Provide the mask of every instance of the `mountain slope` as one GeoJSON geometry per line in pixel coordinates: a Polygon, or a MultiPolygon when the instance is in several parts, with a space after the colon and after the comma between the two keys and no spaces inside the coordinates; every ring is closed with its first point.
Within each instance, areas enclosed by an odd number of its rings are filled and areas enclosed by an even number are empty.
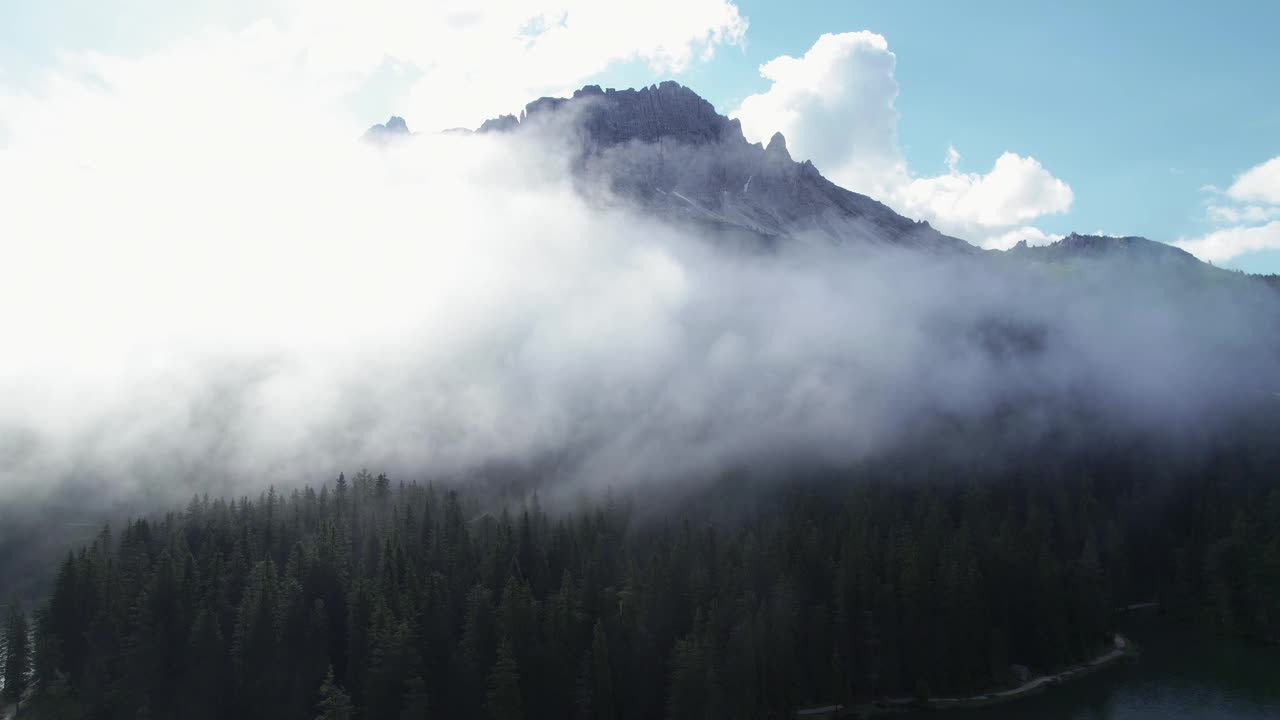
{"type": "Polygon", "coordinates": [[[1006,257],[1016,262],[1066,267],[1082,264],[1105,263],[1107,267],[1184,282],[1232,283],[1240,279],[1253,277],[1205,263],[1186,251],[1172,245],[1135,236],[1116,237],[1073,233],[1051,244],[1040,246],[1029,246],[1023,240],[1005,253],[1006,257]]]}
{"type": "Polygon", "coordinates": [[[769,245],[783,238],[818,238],[841,244],[869,243],[955,253],[973,252],[969,243],[940,234],[926,223],[912,221],[869,197],[846,190],[825,179],[811,162],[794,162],[781,134],[775,134],[767,146],[747,142],[738,123],[717,113],[712,105],[688,88],[670,81],[636,90],[605,90],[591,85],[575,92],[571,99],[542,98],[527,105],[518,124],[506,123],[507,131],[548,123],[568,122],[582,146],[581,167],[586,178],[605,181],[614,192],[668,217],[681,218],[730,233],[759,237],[769,245]]]}
{"type": "MultiPolygon", "coordinates": [[[[638,205],[663,218],[692,223],[711,232],[769,247],[784,239],[819,239],[839,244],[905,247],[941,253],[977,253],[968,242],[944,235],[925,223],[906,218],[876,200],[844,189],[824,178],[812,163],[792,160],[782,134],[775,134],[767,146],[745,140],[739,122],[718,114],[712,105],[687,87],[671,81],[639,89],[617,90],[588,85],[567,98],[544,97],[527,104],[519,118],[509,114],[485,121],[475,133],[548,131],[569,138],[574,167],[584,192],[604,200],[617,199],[638,205]]],[[[388,127],[376,126],[365,137],[381,143],[391,134],[388,127]]]]}
{"type": "MultiPolygon", "coordinates": [[[[1006,252],[985,252],[963,240],[945,235],[924,222],[905,217],[877,200],[845,189],[825,178],[811,161],[793,161],[782,133],[775,133],[767,145],[747,142],[738,121],[719,114],[712,105],[691,89],[672,81],[635,89],[614,90],[588,84],[567,98],[543,97],[528,103],[520,114],[490,118],[474,131],[458,129],[449,133],[545,133],[547,137],[566,138],[582,192],[605,202],[617,200],[638,206],[661,218],[693,224],[714,235],[769,249],[786,240],[817,240],[855,247],[897,247],[954,255],[986,256],[996,254],[1015,262],[1062,264],[1099,258],[1151,271],[1202,275],[1215,278],[1235,275],[1202,262],[1177,247],[1139,237],[1111,237],[1073,234],[1051,245],[1030,247],[1024,241],[1006,252]]],[[[374,125],[364,137],[381,146],[410,134],[403,120],[394,116],[384,125],[374,125]]]]}
{"type": "Polygon", "coordinates": [[[1135,236],[1116,237],[1073,233],[1051,244],[1040,246],[1029,246],[1024,239],[1009,250],[1009,254],[1047,262],[1053,262],[1087,257],[1116,259],[1123,259],[1134,262],[1167,264],[1172,266],[1205,265],[1186,251],[1171,245],[1135,236]]]}

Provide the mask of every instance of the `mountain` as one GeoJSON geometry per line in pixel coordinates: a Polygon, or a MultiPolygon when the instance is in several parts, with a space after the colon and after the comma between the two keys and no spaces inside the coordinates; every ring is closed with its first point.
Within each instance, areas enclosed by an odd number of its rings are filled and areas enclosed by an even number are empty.
{"type": "Polygon", "coordinates": [[[1116,237],[1073,233],[1051,244],[1040,246],[1029,246],[1024,239],[1008,251],[1010,255],[1048,262],[1054,262],[1084,258],[1122,259],[1133,262],[1166,264],[1176,266],[1198,266],[1204,264],[1188,252],[1171,245],[1135,236],[1116,237]]]}
{"type": "MultiPolygon", "coordinates": [[[[600,196],[599,188],[609,188],[608,196],[644,207],[659,217],[692,223],[723,237],[769,248],[783,239],[812,238],[852,245],[868,243],[948,253],[977,253],[973,245],[903,216],[876,200],[844,189],[826,179],[810,161],[794,162],[780,132],[766,145],[746,141],[739,122],[718,114],[710,103],[685,86],[669,81],[639,89],[617,90],[590,85],[574,92],[571,98],[543,97],[527,104],[519,117],[506,115],[485,121],[475,133],[520,133],[551,129],[570,139],[574,167],[586,193],[600,196]]],[[[397,117],[370,129],[365,138],[380,143],[406,130],[397,117]]]]}
{"type": "Polygon", "coordinates": [[[1040,246],[1030,246],[1023,240],[1005,253],[1005,257],[1017,262],[1062,266],[1093,262],[1105,262],[1108,266],[1131,272],[1185,281],[1230,282],[1246,277],[1253,281],[1256,276],[1245,276],[1239,272],[1217,267],[1201,261],[1186,251],[1172,245],[1135,236],[1116,237],[1073,233],[1051,244],[1040,246]]]}
{"type": "Polygon", "coordinates": [[[369,128],[363,135],[363,140],[379,145],[385,145],[396,140],[407,137],[411,134],[404,119],[398,116],[393,116],[384,124],[377,124],[369,128]]]}
{"type": "MultiPolygon", "coordinates": [[[[782,133],[775,133],[766,145],[746,141],[739,122],[717,113],[713,105],[688,88],[671,80],[639,89],[618,90],[589,84],[567,97],[542,97],[527,104],[518,116],[508,114],[488,119],[477,130],[453,129],[448,133],[540,133],[566,139],[582,192],[607,202],[615,198],[641,207],[664,219],[694,224],[718,237],[769,249],[784,240],[816,239],[852,246],[889,246],[956,255],[1000,255],[1016,262],[1060,264],[1095,258],[1146,269],[1220,276],[1235,275],[1202,262],[1180,248],[1143,238],[1072,234],[1047,246],[1029,246],[1024,240],[1007,252],[981,250],[963,240],[945,235],[924,222],[905,217],[873,198],[844,189],[824,177],[810,160],[798,162],[791,157],[782,133]]],[[[385,124],[372,126],[364,138],[380,145],[411,135],[403,119],[394,116],[385,124]]]]}

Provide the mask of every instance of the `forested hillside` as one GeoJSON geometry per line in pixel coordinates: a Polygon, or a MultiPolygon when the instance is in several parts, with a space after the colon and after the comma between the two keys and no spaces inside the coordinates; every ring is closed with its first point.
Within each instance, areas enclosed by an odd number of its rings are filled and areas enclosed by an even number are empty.
{"type": "Polygon", "coordinates": [[[1085,659],[1108,641],[1116,606],[1155,600],[1168,612],[1254,637],[1280,637],[1280,495],[1264,462],[1249,464],[1224,456],[1187,477],[1129,462],[1004,473],[1003,478],[928,479],[870,469],[763,490],[731,512],[719,511],[740,488],[728,481],[678,508],[641,507],[622,496],[547,513],[535,497],[499,506],[490,494],[393,481],[363,472],[321,487],[233,500],[195,498],[183,512],[133,521],[64,559],[48,602],[35,613],[29,718],[421,718],[784,718],[805,705],[903,695],[980,691],[1009,683],[1012,664],[1043,670],[1085,659]]]}

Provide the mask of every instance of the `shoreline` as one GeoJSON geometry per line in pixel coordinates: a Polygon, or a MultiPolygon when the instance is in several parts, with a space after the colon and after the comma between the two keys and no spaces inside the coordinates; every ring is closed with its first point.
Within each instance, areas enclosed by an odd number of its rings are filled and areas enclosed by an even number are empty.
{"type": "Polygon", "coordinates": [[[1136,653],[1134,645],[1127,637],[1117,634],[1115,638],[1115,647],[1088,661],[1057,672],[1037,676],[1014,688],[964,697],[933,697],[923,700],[915,698],[885,698],[859,707],[855,712],[855,716],[864,717],[917,710],[942,710],[980,707],[1006,703],[1039,693],[1047,689],[1092,673],[1136,653]]]}

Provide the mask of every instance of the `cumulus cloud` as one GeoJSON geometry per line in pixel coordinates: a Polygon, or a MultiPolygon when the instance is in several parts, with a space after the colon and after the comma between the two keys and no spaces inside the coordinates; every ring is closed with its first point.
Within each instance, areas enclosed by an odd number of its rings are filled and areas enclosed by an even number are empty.
{"type": "MultiPolygon", "coordinates": [[[[1045,214],[1065,212],[1070,209],[1073,198],[1072,190],[1062,181],[1054,177],[1034,159],[1007,152],[1002,154],[988,173],[962,173],[956,167],[959,155],[952,149],[949,155],[949,172],[945,175],[912,179],[894,191],[893,196],[907,213],[937,219],[946,226],[962,228],[970,235],[1006,228],[1031,221],[1045,214]]],[[[1024,233],[1029,242],[1048,237],[1043,233],[1033,228],[1024,233]]]]}
{"type": "Polygon", "coordinates": [[[1032,243],[1050,237],[1034,227],[1024,231],[1022,226],[1044,215],[1069,211],[1074,198],[1069,186],[1046,170],[1036,159],[1008,152],[1002,154],[988,173],[968,173],[958,170],[959,152],[948,148],[948,173],[938,176],[916,176],[907,169],[897,141],[895,57],[884,37],[867,31],[822,35],[802,57],[781,56],[761,66],[760,73],[772,83],[768,91],[747,97],[733,114],[741,120],[745,134],[752,140],[765,140],[775,131],[783,132],[795,157],[812,159],[829,177],[846,187],[882,200],[904,213],[928,220],[944,231],[993,248],[1005,244],[1013,232],[1032,243]]]}
{"type": "Polygon", "coordinates": [[[1232,184],[1224,192],[1213,186],[1202,188],[1213,197],[1207,208],[1208,218],[1217,225],[1224,225],[1200,237],[1179,239],[1175,244],[1203,260],[1218,263],[1227,263],[1244,254],[1264,250],[1280,249],[1280,216],[1280,156],[1250,168],[1236,177],[1232,184]]]}
{"type": "Polygon", "coordinates": [[[1227,195],[1235,200],[1243,202],[1259,202],[1280,205],[1280,155],[1251,168],[1237,177],[1227,191],[1227,195]]]}
{"type": "Polygon", "coordinates": [[[907,180],[906,169],[897,146],[897,112],[893,105],[899,90],[894,75],[896,59],[883,36],[867,31],[838,34],[823,34],[801,58],[782,55],[760,66],[760,74],[772,83],[768,91],[747,97],[731,115],[738,118],[748,139],[764,142],[776,131],[785,134],[791,154],[797,158],[814,160],[832,179],[853,189],[879,195],[907,180]]]}
{"type": "Polygon", "coordinates": [[[1237,226],[1214,231],[1198,238],[1179,240],[1173,244],[1208,262],[1225,263],[1245,253],[1271,249],[1280,249],[1280,221],[1274,221],[1258,226],[1237,226]]]}
{"type": "Polygon", "coordinates": [[[518,110],[528,99],[577,87],[617,62],[643,62],[659,74],[679,73],[695,60],[709,58],[718,48],[742,44],[749,23],[731,0],[661,0],[639,3],[611,0],[496,0],[492,2],[387,0],[358,3],[294,0],[280,20],[292,37],[308,48],[308,61],[327,71],[367,79],[389,62],[403,74],[402,93],[395,106],[425,129],[477,126],[484,118],[518,110]]]}

